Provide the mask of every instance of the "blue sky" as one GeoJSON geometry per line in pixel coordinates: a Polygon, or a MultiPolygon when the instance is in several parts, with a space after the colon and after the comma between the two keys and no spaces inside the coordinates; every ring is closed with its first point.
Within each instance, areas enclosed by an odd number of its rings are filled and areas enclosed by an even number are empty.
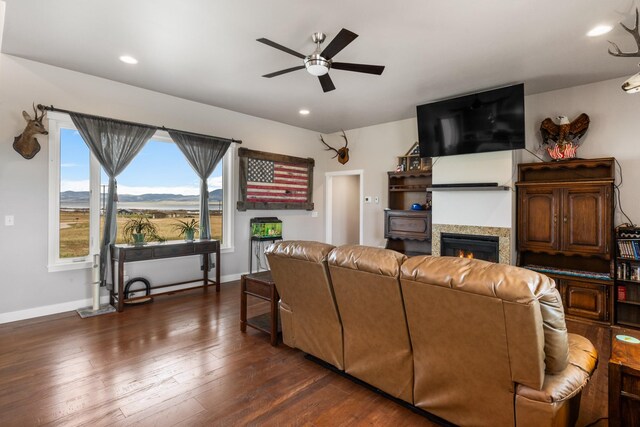
{"type": "MultiPolygon", "coordinates": [[[[125,194],[169,193],[174,194],[195,195],[199,194],[199,179],[175,144],[151,139],[136,157],[118,177],[118,194],[125,194]]],[[[77,131],[69,129],[61,129],[61,191],[88,191],[89,187],[89,150],[77,131]]],[[[222,187],[222,161],[211,176],[209,180],[209,191],[222,187]]],[[[102,172],[102,183],[107,183],[107,176],[102,172]]]]}

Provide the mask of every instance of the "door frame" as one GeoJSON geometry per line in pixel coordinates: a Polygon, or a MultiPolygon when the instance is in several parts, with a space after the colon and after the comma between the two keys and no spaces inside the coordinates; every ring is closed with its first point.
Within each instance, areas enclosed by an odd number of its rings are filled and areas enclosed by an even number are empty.
{"type": "Polygon", "coordinates": [[[364,169],[330,172],[325,172],[325,243],[331,243],[332,237],[332,214],[333,178],[340,176],[359,176],[359,244],[363,245],[364,233],[364,217],[363,213],[364,205],[364,169]]]}

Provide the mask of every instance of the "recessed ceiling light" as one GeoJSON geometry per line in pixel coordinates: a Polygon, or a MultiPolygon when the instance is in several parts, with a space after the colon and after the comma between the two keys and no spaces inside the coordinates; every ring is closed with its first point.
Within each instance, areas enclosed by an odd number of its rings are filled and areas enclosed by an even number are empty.
{"type": "Polygon", "coordinates": [[[311,112],[307,109],[301,109],[300,111],[299,109],[299,114],[302,115],[309,115],[310,113],[311,112]]]}
{"type": "Polygon", "coordinates": [[[131,56],[125,55],[119,57],[120,61],[121,61],[127,64],[137,64],[138,62],[139,61],[131,56]]]}
{"type": "Polygon", "coordinates": [[[592,37],[603,35],[609,32],[613,29],[613,26],[609,25],[598,25],[591,29],[587,34],[587,36],[592,37]]]}

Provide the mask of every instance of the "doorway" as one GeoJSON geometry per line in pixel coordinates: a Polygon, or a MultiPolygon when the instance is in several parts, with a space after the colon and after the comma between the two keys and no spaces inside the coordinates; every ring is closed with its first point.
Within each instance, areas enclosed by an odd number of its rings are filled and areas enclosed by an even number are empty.
{"type": "Polygon", "coordinates": [[[353,170],[351,171],[329,172],[325,174],[326,202],[326,231],[325,242],[337,246],[347,244],[363,244],[363,170],[353,170]]]}

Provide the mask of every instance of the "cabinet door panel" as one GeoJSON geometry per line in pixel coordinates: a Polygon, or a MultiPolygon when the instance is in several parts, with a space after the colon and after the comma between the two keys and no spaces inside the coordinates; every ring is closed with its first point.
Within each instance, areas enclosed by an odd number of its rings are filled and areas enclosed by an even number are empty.
{"type": "Polygon", "coordinates": [[[611,222],[609,209],[607,209],[609,202],[610,191],[608,187],[601,186],[597,187],[570,188],[564,190],[563,203],[563,224],[562,249],[566,251],[583,253],[604,254],[609,254],[609,245],[606,237],[610,235],[607,231],[611,222]]]}
{"type": "Polygon", "coordinates": [[[387,210],[385,213],[385,238],[392,238],[426,240],[431,240],[431,214],[427,211],[405,211],[387,210]]]}
{"type": "Polygon", "coordinates": [[[519,250],[559,250],[559,230],[557,224],[559,208],[560,195],[559,190],[547,187],[541,187],[537,188],[523,188],[519,189],[519,205],[520,211],[518,227],[518,246],[519,250]]]}
{"type": "Polygon", "coordinates": [[[563,299],[563,303],[567,314],[582,318],[603,321],[609,321],[608,298],[609,286],[580,280],[568,279],[559,279],[558,283],[563,299]]]}

